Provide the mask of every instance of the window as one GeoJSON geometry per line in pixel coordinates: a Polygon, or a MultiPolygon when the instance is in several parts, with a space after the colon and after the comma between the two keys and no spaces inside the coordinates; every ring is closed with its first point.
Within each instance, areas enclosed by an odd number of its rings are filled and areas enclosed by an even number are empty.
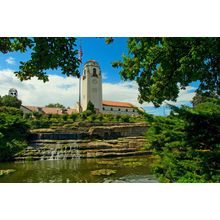
{"type": "Polygon", "coordinates": [[[135,112],[135,110],[132,111],[135,112]]]}
{"type": "Polygon", "coordinates": [[[104,106],[103,109],[104,110],[105,110],[104,106]]]}
{"type": "Polygon", "coordinates": [[[111,108],[111,111],[113,111],[113,108],[111,108]]]}
{"type": "Polygon", "coordinates": [[[118,110],[119,111],[121,111],[120,107],[118,110]]]}
{"type": "Polygon", "coordinates": [[[126,112],[128,112],[128,109],[126,109],[126,112]]]}
{"type": "Polygon", "coordinates": [[[98,77],[96,70],[96,68],[93,68],[93,77],[98,77]]]}

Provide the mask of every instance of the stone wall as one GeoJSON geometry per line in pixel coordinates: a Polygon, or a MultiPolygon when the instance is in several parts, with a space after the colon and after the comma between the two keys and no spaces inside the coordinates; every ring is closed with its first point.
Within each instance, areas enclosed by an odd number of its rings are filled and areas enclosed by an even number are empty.
{"type": "Polygon", "coordinates": [[[124,123],[108,126],[104,125],[100,126],[91,126],[85,131],[80,131],[80,129],[73,132],[73,131],[68,130],[62,133],[61,132],[41,133],[33,133],[31,136],[31,142],[29,147],[25,150],[16,155],[16,160],[42,160],[65,159],[82,158],[105,157],[124,156],[141,155],[145,155],[151,153],[144,148],[146,138],[145,140],[144,135],[147,129],[147,125],[144,123],[124,123]]]}
{"type": "Polygon", "coordinates": [[[143,136],[144,136],[145,133],[147,129],[147,125],[144,123],[136,123],[134,124],[130,124],[115,126],[104,127],[102,126],[95,126],[89,129],[89,133],[91,137],[99,138],[104,139],[111,139],[121,137],[143,136]]]}
{"type": "Polygon", "coordinates": [[[142,137],[127,137],[125,138],[120,138],[112,140],[51,140],[39,140],[33,141],[29,147],[24,151],[17,154],[15,158],[17,160],[59,160],[63,159],[86,158],[111,157],[126,156],[147,155],[151,153],[145,149],[144,146],[146,140],[142,137]]]}
{"type": "Polygon", "coordinates": [[[122,137],[142,136],[146,133],[147,127],[146,123],[133,123],[119,124],[113,123],[110,125],[111,124],[99,126],[93,126],[86,124],[85,127],[87,127],[86,131],[79,131],[82,129],[78,128],[80,129],[71,132],[70,130],[63,130],[59,132],[47,133],[35,133],[31,134],[30,139],[33,140],[43,139],[58,140],[66,140],[71,139],[75,140],[80,139],[112,139],[122,137]]]}

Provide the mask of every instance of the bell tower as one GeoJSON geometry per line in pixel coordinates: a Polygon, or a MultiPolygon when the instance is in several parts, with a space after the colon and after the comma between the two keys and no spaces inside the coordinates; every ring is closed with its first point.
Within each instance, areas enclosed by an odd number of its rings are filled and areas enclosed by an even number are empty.
{"type": "Polygon", "coordinates": [[[90,60],[86,62],[83,68],[82,83],[82,94],[81,101],[82,109],[84,112],[87,108],[87,105],[90,100],[94,105],[95,109],[98,109],[100,112],[102,109],[102,81],[101,70],[99,65],[96,61],[92,60],[90,60]]]}

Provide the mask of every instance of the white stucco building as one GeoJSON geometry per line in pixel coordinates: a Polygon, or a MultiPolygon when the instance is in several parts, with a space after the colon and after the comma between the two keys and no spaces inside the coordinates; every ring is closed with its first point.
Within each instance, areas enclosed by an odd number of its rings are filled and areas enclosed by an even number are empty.
{"type": "MultiPolygon", "coordinates": [[[[107,101],[102,99],[102,77],[101,70],[99,65],[96,61],[92,60],[88,60],[85,64],[83,68],[82,80],[81,81],[82,85],[81,98],[81,108],[83,112],[87,109],[87,105],[90,100],[94,105],[95,109],[102,113],[122,114],[137,115],[138,113],[137,111],[137,107],[131,104],[131,103],[115,101],[107,101]]],[[[141,111],[145,111],[141,108],[138,108],[141,111]]]]}

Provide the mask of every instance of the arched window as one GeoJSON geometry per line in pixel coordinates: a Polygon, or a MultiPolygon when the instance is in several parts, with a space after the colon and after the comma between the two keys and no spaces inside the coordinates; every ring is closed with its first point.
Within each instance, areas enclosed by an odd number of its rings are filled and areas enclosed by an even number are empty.
{"type": "Polygon", "coordinates": [[[128,112],[128,109],[126,109],[126,112],[128,112]]]}
{"type": "Polygon", "coordinates": [[[135,112],[135,110],[132,111],[135,112]]]}
{"type": "Polygon", "coordinates": [[[96,68],[93,68],[93,77],[98,77],[96,70],[96,68]]]}
{"type": "Polygon", "coordinates": [[[118,110],[119,111],[121,111],[120,107],[118,110]]]}

